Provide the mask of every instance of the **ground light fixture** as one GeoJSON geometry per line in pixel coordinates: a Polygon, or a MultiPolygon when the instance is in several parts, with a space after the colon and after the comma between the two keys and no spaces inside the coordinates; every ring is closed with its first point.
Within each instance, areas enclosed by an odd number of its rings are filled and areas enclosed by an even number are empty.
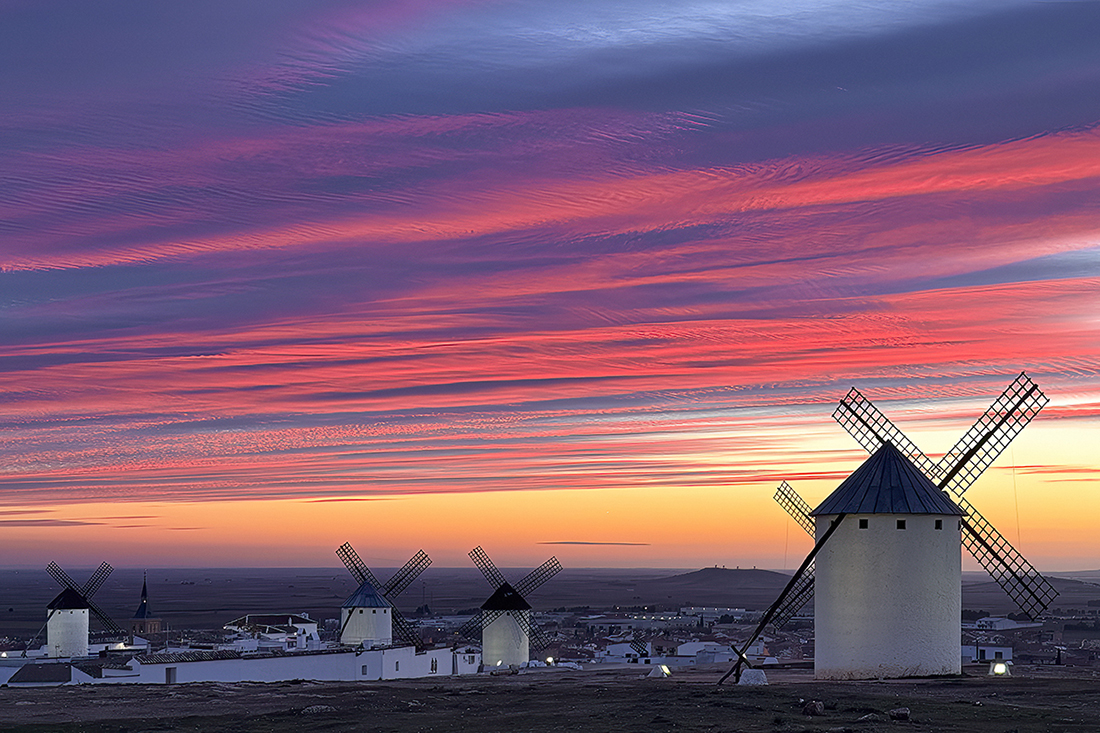
{"type": "Polygon", "coordinates": [[[1010,676],[1011,672],[1008,663],[1001,661],[991,661],[988,676],[1010,676]]]}

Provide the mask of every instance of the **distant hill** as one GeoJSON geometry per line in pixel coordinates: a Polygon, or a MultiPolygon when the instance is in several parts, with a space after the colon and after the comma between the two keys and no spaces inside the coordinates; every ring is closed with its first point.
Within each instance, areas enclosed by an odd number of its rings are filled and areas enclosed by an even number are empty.
{"type": "MultiPolygon", "coordinates": [[[[1020,610],[995,581],[989,580],[982,582],[970,583],[964,582],[962,591],[963,595],[963,607],[974,610],[985,610],[996,615],[1004,615],[1011,612],[1016,612],[1020,610]]],[[[1050,608],[1073,609],[1087,609],[1089,601],[1100,603],[1100,584],[1070,578],[1047,575],[1047,578],[1059,593],[1050,608]]]]}
{"type": "Polygon", "coordinates": [[[768,570],[754,569],[734,569],[710,567],[696,571],[652,580],[646,589],[655,596],[655,603],[679,606],[688,605],[744,608],[764,610],[774,601],[790,579],[790,575],[768,570]]]}

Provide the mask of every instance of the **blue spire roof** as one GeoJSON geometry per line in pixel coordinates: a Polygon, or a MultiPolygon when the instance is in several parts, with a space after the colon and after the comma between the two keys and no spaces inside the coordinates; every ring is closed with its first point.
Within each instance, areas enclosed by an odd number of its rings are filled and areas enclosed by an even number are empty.
{"type": "Polygon", "coordinates": [[[140,602],[139,606],[133,617],[135,619],[140,619],[153,618],[148,602],[147,581],[145,576],[143,574],[143,583],[140,602]]]}
{"type": "Polygon", "coordinates": [[[392,604],[381,595],[377,591],[369,581],[364,581],[359,587],[342,605],[343,608],[381,608],[392,607],[392,604]]]}
{"type": "Polygon", "coordinates": [[[810,516],[833,515],[842,513],[861,514],[921,514],[964,515],[962,511],[891,443],[886,442],[874,453],[812,512],[810,516]]]}

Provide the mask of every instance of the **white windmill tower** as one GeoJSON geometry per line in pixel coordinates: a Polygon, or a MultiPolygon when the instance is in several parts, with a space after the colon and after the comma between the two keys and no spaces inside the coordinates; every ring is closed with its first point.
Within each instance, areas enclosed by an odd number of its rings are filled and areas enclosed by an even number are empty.
{"type": "Polygon", "coordinates": [[[536,626],[531,623],[531,607],[524,597],[546,582],[562,569],[556,557],[552,557],[513,586],[509,583],[480,546],[468,553],[495,591],[481,606],[481,611],[460,629],[460,634],[473,638],[479,631],[482,639],[482,662],[486,667],[522,665],[529,661],[531,648],[541,649],[548,643],[536,626]]]}
{"type": "MultiPolygon", "coordinates": [[[[1059,593],[962,495],[1049,401],[1035,383],[1022,373],[1016,378],[948,453],[938,462],[929,458],[855,388],[842,401],[832,416],[872,455],[889,442],[963,513],[959,525],[961,543],[1028,616],[1036,619],[1059,593]]],[[[816,539],[815,546],[778,599],[767,612],[746,647],[771,623],[781,628],[816,594],[815,622],[828,628],[831,622],[818,616],[818,603],[831,592],[815,588],[815,558],[839,528],[841,519],[848,517],[841,537],[853,531],[848,514],[826,515],[823,510],[840,510],[840,503],[820,506],[812,519],[810,506],[784,481],[774,497],[802,527],[816,539]],[[831,523],[822,522],[822,515],[835,517],[831,523]]],[[[844,672],[821,670],[818,675],[855,677],[855,667],[844,672]]],[[[887,664],[904,670],[904,656],[895,644],[898,660],[887,664]]],[[[894,635],[896,640],[909,633],[899,620],[894,635]]],[[[900,540],[896,522],[903,517],[894,516],[893,540],[900,540]]],[[[940,517],[945,535],[950,530],[947,515],[940,517]]],[[[723,679],[740,670],[746,660],[742,659],[723,679]]],[[[915,572],[907,555],[903,573],[915,572]]],[[[888,531],[889,525],[878,521],[879,530],[888,531]]],[[[865,517],[869,526],[862,531],[870,532],[872,516],[865,517]]],[[[830,577],[829,585],[845,581],[830,577]]],[[[901,672],[893,676],[928,672],[901,672]]],[[[926,516],[934,524],[938,517],[926,516]]],[[[821,639],[819,630],[817,644],[820,649],[821,639]]]]}
{"type": "Polygon", "coordinates": [[[405,644],[421,647],[420,639],[413,628],[391,601],[414,581],[433,561],[421,550],[415,555],[384,584],[380,583],[349,543],[345,543],[335,551],[359,585],[356,590],[342,605],[340,643],[354,646],[387,646],[393,643],[395,637],[405,644]]]}
{"type": "Polygon", "coordinates": [[[45,570],[63,586],[62,591],[47,605],[48,615],[46,624],[47,638],[47,654],[52,657],[82,657],[88,655],[89,630],[90,615],[96,615],[107,631],[122,633],[121,628],[90,599],[114,569],[107,563],[102,563],[83,586],[78,586],[56,563],[51,562],[45,570]]]}
{"type": "Polygon", "coordinates": [[[889,442],[884,444],[810,514],[815,518],[818,540],[836,523],[832,538],[816,556],[815,607],[815,677],[821,679],[858,679],[955,674],[961,673],[960,634],[961,598],[960,509],[889,442]]]}

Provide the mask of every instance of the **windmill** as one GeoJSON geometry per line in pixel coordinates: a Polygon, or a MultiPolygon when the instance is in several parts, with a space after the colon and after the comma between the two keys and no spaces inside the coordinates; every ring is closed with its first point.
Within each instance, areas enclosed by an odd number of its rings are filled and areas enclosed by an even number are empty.
{"type": "Polygon", "coordinates": [[[114,633],[123,633],[121,629],[91,598],[114,569],[104,561],[83,585],[79,585],[53,561],[45,569],[62,587],[62,591],[47,605],[48,613],[46,625],[48,655],[55,657],[81,657],[88,656],[89,613],[96,616],[107,631],[114,633]]]}
{"type": "Polygon", "coordinates": [[[389,645],[395,636],[408,645],[420,648],[422,643],[417,633],[391,601],[403,591],[431,564],[431,560],[421,549],[384,584],[380,583],[349,543],[343,543],[336,552],[358,585],[357,590],[342,604],[340,643],[352,645],[389,645]]]}
{"type": "MultiPolygon", "coordinates": [[[[934,489],[949,497],[962,514],[958,524],[961,542],[1027,615],[1036,618],[1057,595],[1056,591],[962,495],[1049,400],[1036,385],[1022,372],[939,462],[929,459],[868,400],[857,389],[851,389],[832,416],[874,457],[886,446],[916,468],[934,489]]],[[[813,550],[766,616],[757,633],[767,621],[783,626],[814,594],[815,558],[830,532],[822,532],[829,509],[837,512],[833,521],[838,524],[847,512],[839,512],[840,502],[830,502],[840,489],[812,513],[808,504],[785,481],[776,492],[775,499],[808,532],[819,537],[813,550]]],[[[843,593],[846,597],[826,600],[824,613],[817,605],[819,650],[821,636],[820,619],[835,619],[834,607],[851,603],[850,593],[840,589],[843,584],[831,580],[829,584],[835,595],[843,593]]],[[[860,528],[869,528],[869,517],[860,518],[860,528]]],[[[898,527],[905,526],[905,520],[896,519],[898,527]]],[[[819,676],[824,676],[822,665],[818,664],[819,676]]],[[[946,519],[944,514],[938,520],[941,526],[946,519]]],[[[910,484],[922,483],[915,479],[910,479],[910,484]]]]}
{"type": "Polygon", "coordinates": [[[459,630],[460,635],[475,639],[479,631],[482,639],[482,661],[485,666],[508,666],[525,664],[529,659],[531,646],[539,650],[550,643],[536,626],[532,626],[530,612],[531,606],[524,598],[559,572],[562,568],[556,557],[552,557],[514,585],[510,584],[479,545],[468,554],[495,591],[482,605],[479,613],[473,617],[459,630]]]}

